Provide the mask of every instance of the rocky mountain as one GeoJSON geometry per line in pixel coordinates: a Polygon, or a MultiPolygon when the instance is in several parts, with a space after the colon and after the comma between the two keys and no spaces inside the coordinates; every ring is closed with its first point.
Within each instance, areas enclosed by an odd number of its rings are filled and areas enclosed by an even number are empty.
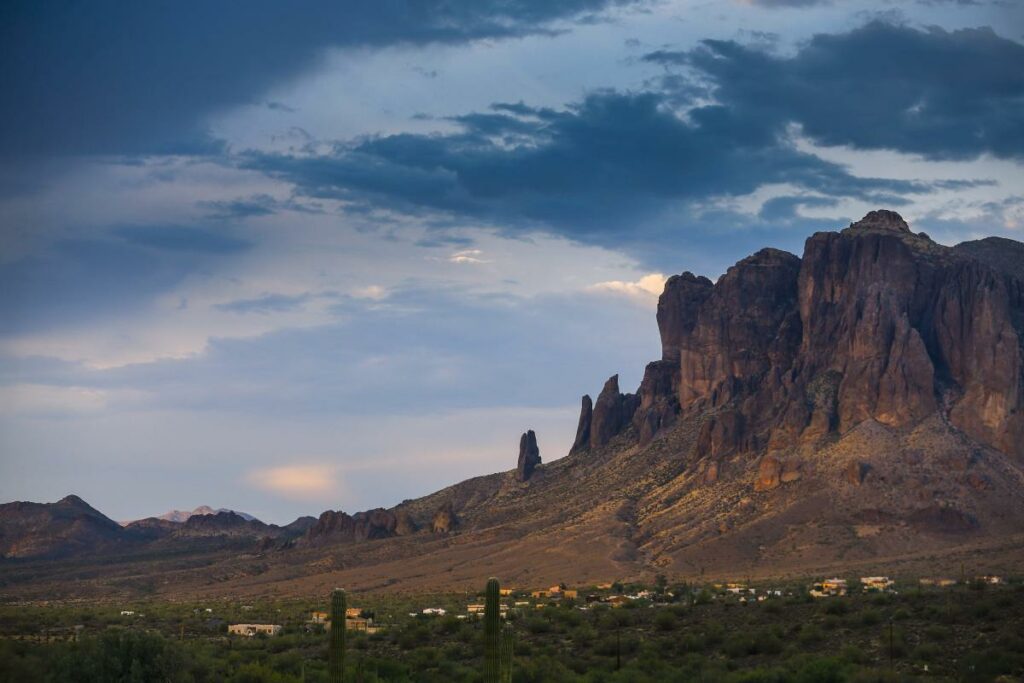
{"type": "MultiPolygon", "coordinates": [[[[525,558],[544,564],[576,547],[571,562],[596,578],[662,568],[684,573],[705,569],[779,572],[844,561],[861,563],[898,556],[904,561],[1021,536],[1024,518],[1024,244],[993,238],[946,248],[917,233],[895,212],[875,211],[840,232],[820,232],[808,238],[802,257],[768,248],[738,262],[715,282],[686,272],[668,279],[656,312],[663,356],[648,365],[636,393],[622,393],[616,375],[606,381],[596,400],[584,395],[571,455],[542,465],[533,432],[524,434],[515,471],[473,479],[401,506],[422,531],[497,539],[519,549],[509,555],[506,570],[514,576],[535,572],[525,558]]],[[[490,566],[502,551],[490,550],[490,566]]]]}
{"type": "MultiPolygon", "coordinates": [[[[535,432],[522,434],[514,469],[465,481],[393,508],[354,513],[327,510],[292,543],[265,544],[259,565],[224,556],[216,566],[241,587],[274,585],[274,592],[299,594],[336,585],[370,588],[398,584],[426,589],[470,585],[491,574],[522,585],[628,578],[663,572],[678,577],[738,577],[849,571],[952,571],[965,562],[1004,572],[1024,559],[1024,244],[992,238],[947,248],[916,232],[896,213],[876,210],[843,230],[811,235],[801,256],[767,248],[738,262],[715,282],[686,272],[668,279],[657,308],[662,356],[649,364],[635,393],[623,393],[616,375],[606,381],[596,400],[583,396],[576,438],[568,456],[542,462],[535,432]]],[[[211,581],[208,570],[168,575],[168,590],[200,590],[211,581]]],[[[228,518],[195,523],[241,528],[239,521],[228,518]]],[[[222,580],[209,590],[224,591],[222,580]]]]}
{"type": "Polygon", "coordinates": [[[103,515],[77,496],[70,495],[55,503],[13,502],[0,505],[0,558],[46,557],[58,557],[81,552],[115,547],[124,539],[120,525],[103,515]]]}
{"type": "Polygon", "coordinates": [[[187,549],[195,541],[212,541],[214,545],[225,541],[261,543],[268,539],[286,541],[302,535],[316,520],[311,517],[302,517],[283,527],[266,524],[250,516],[227,511],[217,511],[209,514],[193,513],[182,523],[154,516],[122,525],[113,521],[76,496],[70,495],[55,503],[16,502],[0,505],[0,559],[57,558],[104,555],[114,553],[123,555],[141,551],[187,549]]]}

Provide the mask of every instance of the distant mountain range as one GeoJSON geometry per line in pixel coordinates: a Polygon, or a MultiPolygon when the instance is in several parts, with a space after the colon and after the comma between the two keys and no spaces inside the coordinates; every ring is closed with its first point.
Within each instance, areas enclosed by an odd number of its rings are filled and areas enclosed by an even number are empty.
{"type": "Polygon", "coordinates": [[[0,557],[7,559],[89,557],[157,550],[176,551],[196,547],[197,543],[217,549],[217,543],[231,541],[231,547],[236,547],[239,542],[273,544],[296,538],[317,522],[314,517],[301,517],[286,526],[268,525],[250,516],[227,510],[216,510],[203,506],[189,513],[170,513],[187,515],[182,522],[162,517],[152,517],[121,524],[113,521],[76,496],[70,495],[55,503],[14,502],[0,505],[0,557]]]}
{"type": "Polygon", "coordinates": [[[801,257],[768,248],[738,262],[715,282],[686,272],[668,279],[657,309],[662,357],[648,364],[636,393],[621,393],[617,375],[607,380],[596,400],[583,396],[575,443],[567,456],[545,463],[540,456],[545,435],[526,431],[508,471],[474,478],[394,507],[350,514],[332,509],[280,528],[228,512],[192,515],[182,523],[152,517],[121,527],[73,496],[54,504],[14,503],[0,506],[0,553],[11,560],[0,565],[0,595],[53,596],[55,589],[100,595],[135,590],[189,593],[266,592],[303,595],[333,587],[430,589],[474,586],[493,574],[516,586],[629,578],[665,573],[677,578],[770,576],[879,570],[888,573],[955,572],[961,564],[1002,573],[1024,566],[1024,243],[992,237],[947,248],[916,232],[896,213],[876,210],[843,230],[812,234],[801,257]],[[103,578],[56,587],[55,578],[67,576],[67,565],[40,558],[72,558],[76,569],[103,561],[103,578]],[[189,557],[174,567],[152,558],[189,557]]]}
{"type": "MultiPolygon", "coordinates": [[[[191,517],[197,515],[213,515],[223,512],[232,512],[248,521],[255,521],[255,517],[246,513],[225,508],[219,508],[215,509],[206,505],[201,505],[190,511],[180,510],[172,510],[157,516],[156,519],[164,520],[177,523],[181,523],[185,522],[191,517]]],[[[131,521],[121,523],[124,527],[131,523],[131,521]]]]}

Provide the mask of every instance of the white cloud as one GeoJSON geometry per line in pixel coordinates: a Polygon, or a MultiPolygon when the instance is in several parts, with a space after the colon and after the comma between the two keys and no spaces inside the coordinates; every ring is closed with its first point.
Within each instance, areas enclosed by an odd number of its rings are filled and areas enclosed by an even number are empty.
{"type": "Polygon", "coordinates": [[[597,292],[604,292],[631,297],[644,303],[656,302],[663,290],[667,277],[661,273],[650,273],[634,281],[611,280],[597,283],[587,287],[588,291],[597,292]]]}
{"type": "Polygon", "coordinates": [[[483,252],[479,249],[470,249],[457,252],[448,258],[450,262],[458,264],[477,264],[488,263],[489,261],[481,258],[483,252]]]}
{"type": "Polygon", "coordinates": [[[365,287],[361,287],[353,290],[352,295],[357,298],[375,300],[381,300],[387,298],[388,294],[387,290],[385,288],[378,285],[370,285],[365,287]]]}
{"type": "Polygon", "coordinates": [[[337,465],[319,464],[301,464],[270,467],[253,470],[246,475],[246,482],[259,489],[280,495],[287,498],[322,500],[338,496],[341,487],[337,477],[338,469],[337,465]]]}

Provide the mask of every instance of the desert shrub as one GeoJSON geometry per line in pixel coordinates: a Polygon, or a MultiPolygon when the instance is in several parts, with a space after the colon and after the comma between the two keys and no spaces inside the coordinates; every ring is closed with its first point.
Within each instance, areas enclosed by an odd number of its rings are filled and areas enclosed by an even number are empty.
{"type": "Polygon", "coordinates": [[[865,664],[869,659],[862,649],[855,645],[850,644],[843,647],[840,652],[840,657],[844,660],[853,664],[865,664]]]}
{"type": "Polygon", "coordinates": [[[531,617],[526,620],[525,627],[528,632],[534,635],[538,635],[550,633],[552,630],[552,623],[546,619],[539,617],[531,617]]]}
{"type": "Polygon", "coordinates": [[[913,655],[916,659],[926,662],[933,662],[939,659],[943,649],[938,645],[934,643],[924,643],[915,648],[913,655]]]}
{"type": "Polygon", "coordinates": [[[54,680],[82,683],[117,681],[185,681],[184,656],[178,647],[158,634],[117,629],[107,631],[98,637],[90,637],[72,645],[54,666],[54,680]]]}
{"type": "Polygon", "coordinates": [[[840,616],[846,615],[849,611],[849,607],[845,601],[838,599],[829,599],[824,608],[825,613],[829,615],[840,616]]]}
{"type": "Polygon", "coordinates": [[[807,647],[814,646],[820,643],[823,639],[823,635],[820,629],[811,623],[801,628],[798,635],[798,641],[802,646],[807,647]]]}
{"type": "Polygon", "coordinates": [[[675,614],[668,610],[659,610],[654,619],[654,626],[660,631],[665,632],[669,632],[675,629],[677,625],[677,620],[675,614]]]}
{"type": "Polygon", "coordinates": [[[882,616],[877,610],[869,609],[864,611],[860,615],[860,623],[864,626],[874,626],[878,624],[882,621],[882,616]]]}

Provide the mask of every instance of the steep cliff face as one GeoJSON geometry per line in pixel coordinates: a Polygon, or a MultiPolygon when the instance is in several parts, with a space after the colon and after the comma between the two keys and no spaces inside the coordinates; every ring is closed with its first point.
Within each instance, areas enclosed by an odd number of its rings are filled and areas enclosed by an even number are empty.
{"type": "Polygon", "coordinates": [[[517,481],[524,482],[529,480],[535,469],[541,462],[540,452],[538,446],[535,431],[529,430],[521,436],[518,460],[517,463],[517,481]]]}
{"type": "Polygon", "coordinates": [[[326,543],[379,539],[412,533],[417,530],[417,526],[410,516],[400,508],[393,510],[375,509],[350,515],[344,512],[328,510],[321,514],[316,524],[308,528],[301,543],[315,545],[326,543]]]}
{"type": "Polygon", "coordinates": [[[586,401],[576,442],[589,429],[589,446],[603,445],[631,424],[642,446],[683,415],[703,415],[696,451],[713,459],[744,453],[782,458],[809,453],[868,420],[897,428],[909,427],[936,413],[972,438],[1005,453],[1024,458],[1024,286],[1019,278],[1024,249],[986,240],[950,249],[917,234],[893,211],[875,211],[843,231],[817,233],[807,240],[803,258],[768,248],[738,262],[715,283],[688,273],[670,278],[657,306],[663,358],[648,365],[629,420],[624,417],[633,395],[620,395],[615,377],[607,383],[588,421],[586,401]]]}
{"type": "Polygon", "coordinates": [[[618,375],[613,375],[606,382],[596,401],[591,405],[589,396],[584,396],[581,414],[573,449],[577,451],[603,446],[620,433],[629,425],[639,404],[639,397],[634,394],[624,394],[619,391],[618,375]]]}

